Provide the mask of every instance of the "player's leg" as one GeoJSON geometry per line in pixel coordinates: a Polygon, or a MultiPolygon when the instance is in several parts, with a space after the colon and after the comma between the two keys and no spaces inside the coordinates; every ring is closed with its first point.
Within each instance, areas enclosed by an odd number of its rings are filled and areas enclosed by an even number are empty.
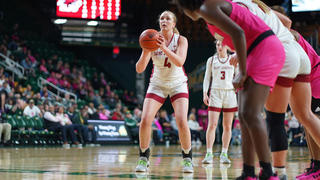
{"type": "Polygon", "coordinates": [[[213,146],[215,139],[216,129],[220,114],[221,109],[219,109],[215,110],[209,107],[208,116],[208,125],[206,133],[206,149],[207,149],[205,158],[202,161],[202,163],[209,164],[213,163],[213,146]]]}
{"type": "Polygon", "coordinates": [[[295,82],[292,88],[292,94],[290,100],[290,106],[292,110],[292,111],[299,121],[307,130],[315,142],[319,147],[320,144],[320,130],[319,132],[320,125],[320,121],[318,117],[314,114],[312,113],[311,108],[311,92],[310,83],[304,82],[295,82]]]}
{"type": "Polygon", "coordinates": [[[189,127],[187,121],[188,106],[189,102],[188,98],[179,98],[171,102],[175,113],[176,121],[179,133],[179,137],[181,145],[182,150],[183,162],[183,172],[193,173],[192,159],[191,140],[191,135],[189,127]]]}
{"type": "MultiPolygon", "coordinates": [[[[320,165],[320,148],[315,142],[311,136],[308,132],[308,131],[305,127],[305,131],[306,139],[307,143],[311,158],[310,167],[306,168],[305,172],[301,174],[296,177],[298,179],[307,178],[311,175],[315,175],[319,177],[320,173],[319,169],[320,165]]],[[[312,97],[312,101],[311,108],[312,112],[319,118],[319,111],[317,115],[316,109],[319,107],[320,107],[320,99],[315,99],[317,98],[312,97]]]]}
{"type": "Polygon", "coordinates": [[[150,142],[151,138],[152,128],[152,123],[155,117],[156,113],[157,113],[164,102],[166,97],[164,93],[161,88],[155,85],[150,84],[144,101],[142,113],[141,117],[141,121],[139,131],[139,143],[140,147],[139,152],[139,157],[138,164],[136,168],[136,172],[146,172],[149,165],[150,148],[149,147],[150,142]]]}
{"type": "Polygon", "coordinates": [[[284,123],[285,119],[285,113],[287,109],[290,97],[291,91],[291,84],[293,83],[293,79],[279,77],[275,86],[272,91],[269,95],[265,106],[266,108],[266,120],[268,128],[269,138],[270,142],[273,161],[273,165],[274,169],[278,174],[280,179],[286,179],[287,175],[285,165],[286,167],[286,159],[288,147],[288,141],[284,123]],[[283,84],[289,84],[286,86],[283,84]],[[290,83],[283,83],[288,82],[290,83]]]}
{"type": "Polygon", "coordinates": [[[234,91],[235,90],[228,90],[224,92],[225,94],[223,101],[223,125],[222,144],[222,148],[220,156],[220,163],[231,163],[231,162],[228,157],[228,154],[227,154],[232,134],[232,124],[234,116],[234,112],[235,112],[238,110],[237,105],[236,95],[234,91]]]}
{"type": "Polygon", "coordinates": [[[232,125],[234,114],[234,112],[223,112],[223,126],[222,143],[222,150],[220,156],[220,163],[231,163],[231,162],[228,157],[228,154],[227,154],[231,138],[231,133],[232,135],[231,129],[232,131],[232,125]]]}
{"type": "Polygon", "coordinates": [[[241,124],[242,134],[242,144],[244,168],[243,170],[244,176],[250,176],[254,175],[254,161],[255,151],[256,151],[262,171],[261,172],[261,177],[269,177],[273,175],[272,169],[270,161],[270,153],[267,134],[266,125],[265,121],[262,118],[261,113],[268,96],[270,88],[267,86],[255,83],[253,79],[249,77],[246,82],[243,89],[239,91],[239,115],[241,124]]]}
{"type": "Polygon", "coordinates": [[[216,130],[218,122],[222,108],[222,102],[223,90],[213,89],[212,89],[210,93],[209,101],[208,114],[208,125],[206,133],[206,145],[207,151],[205,157],[202,161],[202,163],[209,164],[213,163],[213,145],[215,141],[216,130]]]}

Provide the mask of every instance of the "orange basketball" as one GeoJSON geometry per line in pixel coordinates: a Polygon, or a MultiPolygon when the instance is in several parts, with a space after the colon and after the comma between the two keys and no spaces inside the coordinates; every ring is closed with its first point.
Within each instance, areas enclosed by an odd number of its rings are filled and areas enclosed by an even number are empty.
{"type": "Polygon", "coordinates": [[[139,41],[141,47],[147,49],[151,51],[153,51],[159,48],[159,46],[157,44],[157,40],[159,37],[159,32],[153,29],[148,29],[144,31],[140,34],[139,41]]]}

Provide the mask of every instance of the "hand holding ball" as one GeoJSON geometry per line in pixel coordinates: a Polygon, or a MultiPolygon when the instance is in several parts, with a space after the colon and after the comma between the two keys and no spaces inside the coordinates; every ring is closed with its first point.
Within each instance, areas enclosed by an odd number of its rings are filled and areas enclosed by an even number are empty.
{"type": "Polygon", "coordinates": [[[157,40],[159,37],[159,32],[153,29],[148,29],[144,31],[140,34],[139,41],[141,48],[143,48],[152,51],[154,51],[158,49],[159,47],[157,44],[157,40]]]}

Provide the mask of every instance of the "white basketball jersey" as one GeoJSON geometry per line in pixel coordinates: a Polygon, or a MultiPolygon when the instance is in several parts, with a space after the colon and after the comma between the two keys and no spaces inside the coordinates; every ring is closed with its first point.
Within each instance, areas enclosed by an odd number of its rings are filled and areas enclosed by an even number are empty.
{"type": "Polygon", "coordinates": [[[254,14],[263,20],[273,31],[279,39],[282,42],[286,42],[294,40],[294,36],[291,33],[282,23],[275,13],[270,10],[270,12],[266,13],[255,3],[251,0],[231,0],[234,2],[239,4],[240,5],[244,5],[244,7],[245,7],[254,14]]]}
{"type": "MultiPolygon", "coordinates": [[[[153,65],[153,70],[150,81],[151,83],[155,83],[164,86],[168,83],[172,85],[180,83],[186,82],[188,78],[187,77],[184,71],[183,65],[182,67],[180,67],[176,66],[161,50],[160,48],[155,51],[153,51],[151,57],[152,57],[153,65]]],[[[168,46],[168,47],[171,51],[176,52],[178,47],[178,42],[180,35],[178,34],[174,34],[168,46]]]]}
{"type": "Polygon", "coordinates": [[[230,65],[229,61],[231,58],[231,56],[229,56],[225,58],[220,58],[216,55],[214,55],[213,58],[211,56],[211,67],[206,67],[209,68],[213,68],[211,69],[212,75],[212,80],[211,89],[234,89],[233,85],[232,83],[235,71],[235,67],[232,65],[230,65]]]}

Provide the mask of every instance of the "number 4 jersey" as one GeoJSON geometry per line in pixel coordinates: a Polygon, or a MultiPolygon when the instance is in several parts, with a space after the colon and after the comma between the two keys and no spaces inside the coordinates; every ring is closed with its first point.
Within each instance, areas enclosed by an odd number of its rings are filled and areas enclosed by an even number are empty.
{"type": "Polygon", "coordinates": [[[234,89],[232,82],[235,72],[235,67],[232,65],[230,65],[230,61],[231,57],[229,55],[225,58],[219,58],[217,54],[214,55],[207,60],[206,69],[203,85],[203,91],[208,92],[211,76],[212,78],[211,89],[222,89],[227,90],[234,89]]]}
{"type": "MultiPolygon", "coordinates": [[[[188,79],[186,74],[185,74],[183,66],[181,67],[176,66],[173,62],[171,62],[169,58],[162,52],[160,48],[153,52],[152,53],[153,69],[151,74],[150,83],[156,84],[163,87],[170,87],[187,82],[188,79]]],[[[179,43],[178,43],[180,35],[178,34],[173,34],[173,35],[168,46],[168,48],[172,51],[176,53],[179,43]]]]}

